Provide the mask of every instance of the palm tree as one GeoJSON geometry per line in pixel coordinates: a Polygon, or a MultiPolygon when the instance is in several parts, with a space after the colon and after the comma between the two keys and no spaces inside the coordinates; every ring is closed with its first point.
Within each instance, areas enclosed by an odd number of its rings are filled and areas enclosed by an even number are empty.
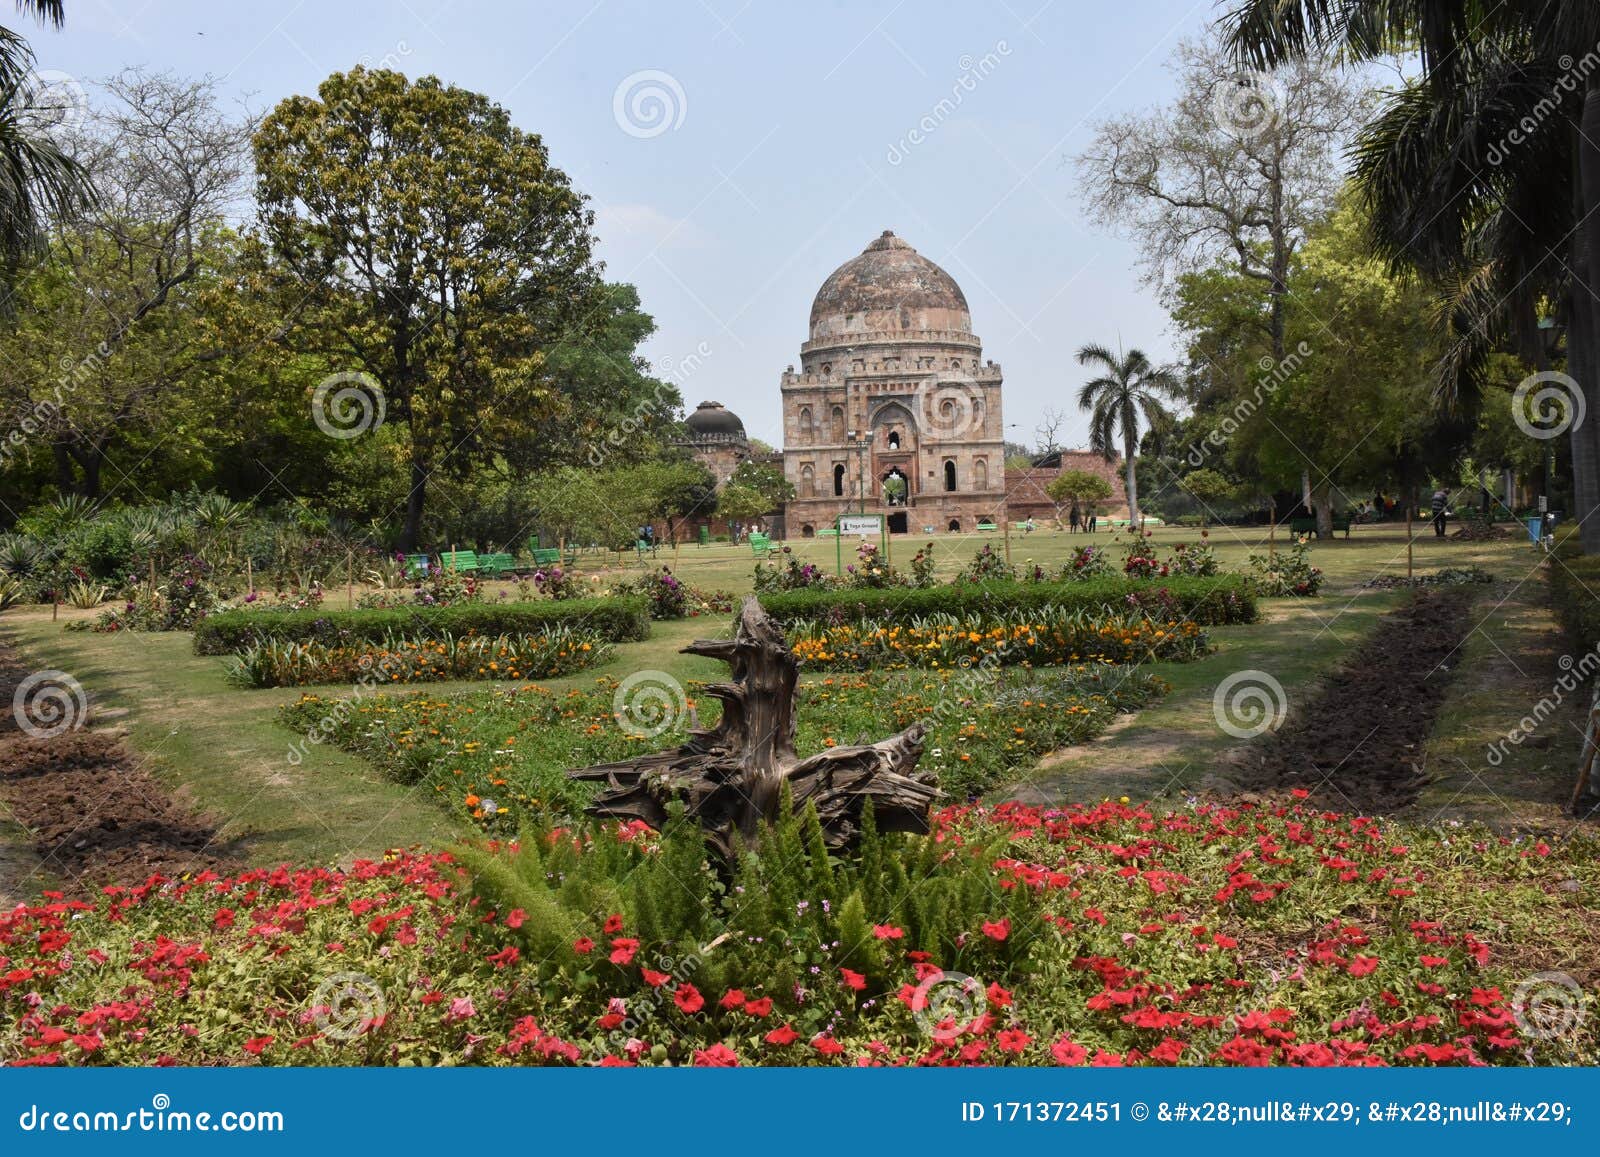
{"type": "MultiPolygon", "coordinates": [[[[1488,353],[1509,335],[1542,371],[1545,353],[1535,325],[1541,300],[1555,302],[1567,329],[1567,373],[1578,383],[1590,415],[1600,404],[1600,68],[1592,67],[1600,37],[1600,7],[1591,0],[1508,0],[1492,5],[1445,0],[1244,0],[1227,17],[1231,45],[1247,60],[1265,66],[1330,50],[1360,61],[1401,46],[1421,46],[1424,75],[1390,96],[1355,143],[1356,180],[1371,211],[1373,242],[1393,267],[1418,271],[1439,290],[1439,317],[1450,347],[1437,372],[1440,398],[1450,408],[1475,406],[1488,353]]],[[[1571,427],[1575,510],[1585,551],[1600,550],[1600,420],[1571,427]]]]}
{"type": "MultiPolygon", "coordinates": [[[[88,201],[92,197],[87,175],[81,166],[42,130],[33,112],[32,53],[25,39],[8,29],[0,26],[0,295],[9,303],[11,287],[20,264],[43,249],[51,221],[88,201]]],[[[19,9],[59,27],[64,15],[61,0],[21,0],[19,9]]]]}
{"type": "Polygon", "coordinates": [[[1090,448],[1109,462],[1116,460],[1120,435],[1130,527],[1140,525],[1135,460],[1141,436],[1141,416],[1146,427],[1159,432],[1167,428],[1172,419],[1161,398],[1175,398],[1181,395],[1182,383],[1171,370],[1155,367],[1139,348],[1113,354],[1105,345],[1087,344],[1078,350],[1077,359],[1081,365],[1099,367],[1105,372],[1079,387],[1078,406],[1090,412],[1090,448]]]}

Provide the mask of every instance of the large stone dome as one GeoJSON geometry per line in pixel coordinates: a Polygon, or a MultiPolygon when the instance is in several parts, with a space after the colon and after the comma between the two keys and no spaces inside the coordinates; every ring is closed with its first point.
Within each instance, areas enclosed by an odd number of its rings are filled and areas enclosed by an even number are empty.
{"type": "Polygon", "coordinates": [[[972,327],[967,302],[960,287],[948,273],[887,229],[858,255],[842,265],[827,278],[814,299],[810,316],[810,336],[812,343],[874,335],[893,336],[914,331],[952,331],[968,335],[972,327]]]}
{"type": "Polygon", "coordinates": [[[741,419],[717,401],[703,401],[684,421],[693,438],[732,438],[742,440],[747,436],[741,419]]]}

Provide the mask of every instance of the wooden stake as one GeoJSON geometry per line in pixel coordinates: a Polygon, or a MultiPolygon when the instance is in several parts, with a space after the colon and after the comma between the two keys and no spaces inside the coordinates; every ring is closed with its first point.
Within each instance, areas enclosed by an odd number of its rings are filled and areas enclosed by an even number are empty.
{"type": "Polygon", "coordinates": [[[247,594],[253,595],[254,591],[253,584],[253,560],[247,556],[246,562],[247,594]]]}
{"type": "Polygon", "coordinates": [[[353,550],[347,550],[347,609],[353,609],[354,605],[353,570],[353,550]]]}
{"type": "Polygon", "coordinates": [[[1275,498],[1269,496],[1269,558],[1275,557],[1275,537],[1276,517],[1275,498]]]}
{"type": "Polygon", "coordinates": [[[1600,739],[1596,734],[1597,713],[1595,708],[1591,708],[1588,724],[1585,735],[1584,756],[1580,769],[1580,773],[1568,809],[1575,816],[1578,812],[1580,803],[1587,790],[1596,756],[1597,743],[1600,739]]]}
{"type": "Polygon", "coordinates": [[[1412,520],[1414,500],[1412,490],[1408,488],[1406,499],[1407,568],[1407,579],[1411,579],[1413,575],[1413,524],[1412,520]]]}
{"type": "Polygon", "coordinates": [[[1011,552],[1009,510],[1007,509],[1002,512],[1002,520],[1004,543],[1004,550],[1006,563],[1009,568],[1012,559],[1011,552]]]}
{"type": "Polygon", "coordinates": [[[156,588],[156,563],[154,555],[152,555],[149,562],[149,583],[150,593],[154,595],[156,588]]]}
{"type": "Polygon", "coordinates": [[[59,614],[59,592],[52,589],[52,622],[57,621],[59,614]]]}

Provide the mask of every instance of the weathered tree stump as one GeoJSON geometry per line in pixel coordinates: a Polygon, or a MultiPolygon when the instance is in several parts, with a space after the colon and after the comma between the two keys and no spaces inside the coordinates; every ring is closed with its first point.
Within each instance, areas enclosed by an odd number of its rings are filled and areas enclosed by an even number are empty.
{"type": "Polygon", "coordinates": [[[941,795],[930,774],[917,772],[926,729],[919,723],[879,743],[836,747],[801,760],[794,749],[798,665],[781,630],[752,595],[744,599],[733,640],[697,640],[682,652],[713,657],[730,664],[732,680],[708,685],[706,692],[723,702],[723,715],[714,728],[693,730],[688,741],[676,749],[568,772],[572,779],[603,782],[608,789],[585,811],[601,818],[643,821],[658,830],[666,823],[668,804],[676,798],[705,831],[708,841],[724,858],[732,853],[735,840],[746,847],[758,844],[763,827],[778,817],[786,784],[796,811],[814,803],[829,847],[849,847],[859,838],[863,805],[871,799],[875,826],[881,831],[927,832],[932,803],[941,795]]]}

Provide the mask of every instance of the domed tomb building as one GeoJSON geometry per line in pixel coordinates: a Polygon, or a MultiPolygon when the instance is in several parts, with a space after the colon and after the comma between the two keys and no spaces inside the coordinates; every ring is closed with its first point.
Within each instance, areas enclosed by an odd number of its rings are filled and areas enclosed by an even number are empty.
{"type": "Polygon", "coordinates": [[[785,473],[797,496],[785,507],[785,530],[790,537],[806,537],[833,525],[838,514],[862,511],[884,514],[892,533],[971,531],[979,521],[1005,518],[1005,464],[1000,367],[984,360],[963,292],[951,275],[887,230],[825,279],[812,304],[808,339],[801,347],[799,372],[792,366],[781,376],[785,473]]]}

